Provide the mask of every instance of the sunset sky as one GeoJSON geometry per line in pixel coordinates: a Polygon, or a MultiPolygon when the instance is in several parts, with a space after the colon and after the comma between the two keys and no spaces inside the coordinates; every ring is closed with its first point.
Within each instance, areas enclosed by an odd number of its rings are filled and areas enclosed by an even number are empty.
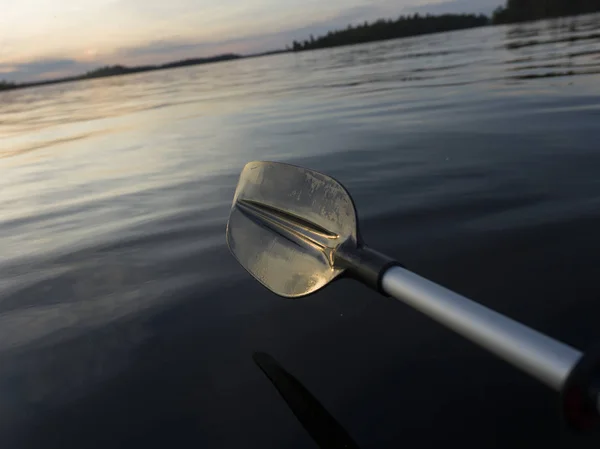
{"type": "Polygon", "coordinates": [[[190,57],[202,57],[224,52],[248,53],[283,48],[294,39],[305,39],[311,32],[316,35],[348,24],[381,17],[395,17],[403,13],[424,12],[461,12],[490,13],[502,0],[225,0],[0,0],[0,80],[24,81],[76,74],[107,64],[121,63],[127,65],[158,63],[190,57]]]}

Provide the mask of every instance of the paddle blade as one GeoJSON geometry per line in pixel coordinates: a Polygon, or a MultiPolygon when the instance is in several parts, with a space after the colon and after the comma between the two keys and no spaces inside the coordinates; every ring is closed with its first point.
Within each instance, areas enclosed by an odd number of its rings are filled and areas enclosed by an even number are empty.
{"type": "Polygon", "coordinates": [[[330,177],[305,168],[274,162],[250,162],[243,169],[235,194],[227,228],[227,243],[233,255],[244,268],[266,287],[278,295],[291,298],[305,296],[318,290],[341,274],[345,269],[334,265],[334,253],[342,244],[357,246],[357,218],[353,202],[349,194],[342,185],[330,177]]]}

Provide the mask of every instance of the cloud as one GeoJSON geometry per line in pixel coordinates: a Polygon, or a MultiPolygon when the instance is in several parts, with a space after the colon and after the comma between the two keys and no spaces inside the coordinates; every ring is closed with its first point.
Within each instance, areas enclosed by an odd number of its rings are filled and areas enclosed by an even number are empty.
{"type": "Polygon", "coordinates": [[[120,56],[126,57],[163,56],[170,54],[185,52],[196,52],[211,45],[199,42],[184,42],[164,40],[159,40],[141,46],[118,49],[115,53],[120,56]]]}
{"type": "Polygon", "coordinates": [[[178,37],[160,39],[146,44],[116,49],[110,57],[103,59],[103,63],[108,64],[140,65],[165,63],[176,60],[197,57],[206,57],[223,53],[249,54],[278,49],[283,49],[297,39],[307,39],[311,34],[316,35],[323,34],[333,29],[342,28],[351,23],[376,18],[381,16],[379,8],[373,5],[362,5],[321,18],[310,25],[270,32],[254,33],[230,39],[220,39],[212,41],[204,39],[182,39],[178,37]]]}

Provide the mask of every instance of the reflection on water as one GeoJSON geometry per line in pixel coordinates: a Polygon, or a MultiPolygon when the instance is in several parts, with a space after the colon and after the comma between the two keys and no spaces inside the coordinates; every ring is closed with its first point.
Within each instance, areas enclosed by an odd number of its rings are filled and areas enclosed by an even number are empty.
{"type": "Polygon", "coordinates": [[[600,73],[600,14],[586,16],[563,18],[524,25],[510,26],[505,46],[508,50],[521,51],[521,59],[511,61],[515,65],[508,70],[519,72],[513,79],[526,79],[596,74],[600,73]]]}
{"type": "Polygon", "coordinates": [[[225,247],[225,224],[239,173],[247,161],[271,159],[309,166],[339,178],[355,196],[365,240],[420,272],[580,348],[597,338],[600,201],[598,136],[600,44],[600,14],[511,26],[493,27],[294,54],[287,54],[0,93],[0,444],[4,447],[311,447],[311,443],[252,364],[252,353],[266,350],[291,368],[363,447],[397,446],[398,441],[413,441],[417,447],[441,446],[458,437],[463,447],[515,447],[515,443],[551,447],[576,445],[555,426],[554,397],[522,376],[419,316],[350,282],[338,282],[315,296],[299,301],[278,301],[238,266],[225,247]]]}

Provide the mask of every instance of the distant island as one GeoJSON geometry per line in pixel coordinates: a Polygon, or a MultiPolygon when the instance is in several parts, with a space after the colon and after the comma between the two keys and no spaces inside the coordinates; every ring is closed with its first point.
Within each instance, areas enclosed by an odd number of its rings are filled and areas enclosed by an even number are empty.
{"type": "Polygon", "coordinates": [[[316,38],[311,35],[308,39],[301,42],[295,41],[284,50],[278,50],[251,55],[225,54],[202,58],[195,58],[155,65],[129,67],[122,65],[107,66],[76,76],[35,82],[17,83],[0,80],[0,91],[67,82],[128,74],[202,64],[288,52],[294,52],[355,44],[472,28],[490,25],[516,23],[541,19],[590,13],[600,11],[600,0],[507,0],[505,6],[499,6],[490,18],[485,15],[463,14],[426,15],[422,16],[418,14],[402,16],[395,20],[389,19],[379,19],[371,23],[366,21],[359,25],[349,25],[344,29],[332,31],[316,38]]]}
{"type": "Polygon", "coordinates": [[[493,24],[503,24],[516,23],[535,20],[592,13],[600,11],[600,1],[596,0],[507,0],[506,5],[498,7],[493,13],[492,20],[493,24]]]}

